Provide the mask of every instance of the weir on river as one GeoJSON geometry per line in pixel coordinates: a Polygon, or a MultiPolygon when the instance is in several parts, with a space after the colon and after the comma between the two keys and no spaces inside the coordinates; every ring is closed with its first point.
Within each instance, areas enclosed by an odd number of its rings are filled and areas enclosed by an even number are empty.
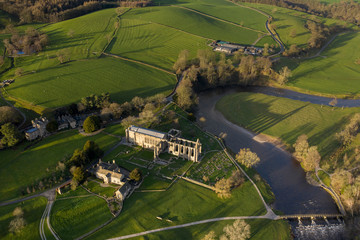
{"type": "Polygon", "coordinates": [[[198,119],[202,119],[199,123],[204,129],[218,136],[222,135],[226,145],[236,154],[242,148],[249,148],[258,155],[261,160],[259,165],[255,168],[258,172],[266,181],[270,186],[275,195],[275,201],[273,207],[281,211],[286,215],[301,214],[339,214],[337,206],[331,196],[326,191],[319,187],[313,186],[307,183],[305,173],[297,161],[292,158],[291,154],[267,142],[261,142],[254,139],[256,135],[226,120],[222,114],[214,109],[216,102],[226,95],[237,92],[233,89],[224,90],[214,90],[201,93],[199,97],[199,109],[196,114],[198,119]]]}

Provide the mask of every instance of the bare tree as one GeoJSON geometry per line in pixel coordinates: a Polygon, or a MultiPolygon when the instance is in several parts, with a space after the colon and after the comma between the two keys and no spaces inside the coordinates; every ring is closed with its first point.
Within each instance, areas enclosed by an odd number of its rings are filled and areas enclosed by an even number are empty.
{"type": "Polygon", "coordinates": [[[202,240],[215,240],[216,239],[216,235],[214,231],[210,231],[209,233],[202,238],[202,240]]]}
{"type": "Polygon", "coordinates": [[[217,182],[216,181],[215,187],[215,191],[218,195],[218,197],[223,198],[227,198],[231,197],[231,191],[230,193],[231,187],[228,180],[224,178],[222,178],[222,179],[217,182]]]}
{"type": "Polygon", "coordinates": [[[224,234],[219,238],[222,240],[245,240],[250,238],[251,234],[251,226],[244,221],[239,219],[240,220],[235,220],[233,224],[227,225],[223,228],[224,234]]]}
{"type": "Polygon", "coordinates": [[[301,161],[307,157],[309,147],[308,138],[305,134],[303,134],[298,137],[294,145],[292,146],[296,149],[295,150],[294,156],[300,161],[301,161]]]}
{"type": "Polygon", "coordinates": [[[246,149],[240,149],[239,153],[236,156],[236,160],[240,163],[244,165],[249,168],[250,167],[256,166],[260,161],[260,159],[257,155],[257,154],[253,152],[248,148],[244,148],[246,149]]]}

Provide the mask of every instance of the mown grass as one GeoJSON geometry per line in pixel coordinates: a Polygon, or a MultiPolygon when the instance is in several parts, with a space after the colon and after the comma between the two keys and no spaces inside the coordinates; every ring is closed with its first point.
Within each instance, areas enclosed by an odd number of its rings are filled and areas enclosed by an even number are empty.
{"type": "Polygon", "coordinates": [[[135,192],[130,198],[125,201],[123,210],[120,216],[107,226],[91,236],[91,239],[101,239],[125,235],[157,228],[171,226],[204,219],[227,216],[256,215],[260,215],[265,213],[265,209],[261,201],[251,183],[247,181],[240,187],[233,191],[231,198],[225,200],[218,198],[214,192],[196,185],[180,180],[167,191],[163,192],[139,193],[135,192]],[[156,219],[157,216],[161,216],[165,219],[173,220],[172,224],[166,221],[156,219]]]}
{"type": "MultiPolygon", "coordinates": [[[[217,238],[223,234],[223,229],[226,225],[231,224],[235,221],[233,220],[227,220],[225,221],[220,221],[216,222],[197,225],[189,227],[155,233],[146,235],[138,238],[133,238],[138,240],[143,239],[154,240],[179,239],[202,239],[205,235],[211,231],[215,231],[217,238]]],[[[266,240],[279,239],[284,240],[288,239],[292,239],[291,234],[290,227],[285,220],[272,221],[272,220],[259,219],[257,220],[245,220],[251,227],[251,240],[259,240],[268,239],[266,240]]]]}
{"type": "Polygon", "coordinates": [[[28,101],[35,105],[39,105],[51,108],[58,107],[78,101],[83,97],[93,94],[100,94],[104,92],[109,92],[113,101],[122,102],[130,100],[135,96],[147,97],[160,93],[170,93],[176,81],[175,76],[149,67],[113,58],[107,57],[104,58],[72,62],[45,69],[34,73],[29,73],[19,78],[7,88],[7,92],[12,96],[28,101]]]}
{"type": "Polygon", "coordinates": [[[206,39],[192,35],[155,23],[151,23],[148,21],[137,19],[130,19],[122,18],[119,31],[107,50],[108,52],[144,62],[160,67],[171,70],[174,63],[177,59],[179,54],[182,50],[189,50],[191,58],[195,57],[198,49],[203,49],[208,48],[206,39]]]}
{"type": "Polygon", "coordinates": [[[88,197],[67,199],[55,201],[52,209],[51,220],[52,226],[62,239],[74,239],[88,232],[109,220],[112,216],[108,208],[105,200],[94,196],[88,197]]]}
{"type": "Polygon", "coordinates": [[[245,8],[235,5],[230,2],[222,0],[196,0],[192,1],[183,1],[186,3],[180,4],[185,7],[193,9],[209,15],[217,17],[221,19],[236,23],[250,28],[264,32],[267,32],[265,26],[265,22],[267,21],[267,17],[253,10],[245,8]]]}
{"type": "Polygon", "coordinates": [[[24,148],[30,143],[25,143],[20,145],[15,149],[4,150],[0,152],[0,180],[1,184],[0,189],[0,201],[16,198],[21,196],[21,191],[29,185],[42,178],[51,175],[51,171],[53,171],[58,161],[62,160],[66,156],[71,155],[76,148],[82,148],[84,144],[87,140],[93,140],[105,151],[113,146],[119,139],[101,133],[91,137],[84,137],[75,130],[63,132],[46,138],[42,140],[42,141],[27,149],[24,148]]]}
{"type": "Polygon", "coordinates": [[[226,118],[232,122],[258,133],[262,133],[279,138],[291,148],[292,145],[301,134],[306,134],[309,138],[310,145],[315,145],[319,147],[320,154],[325,158],[329,156],[339,145],[335,137],[335,133],[339,132],[342,127],[347,121],[351,115],[359,111],[359,108],[335,108],[298,101],[259,94],[243,92],[226,96],[216,104],[216,108],[223,113],[226,118]]]}
{"type": "Polygon", "coordinates": [[[352,32],[338,36],[325,50],[325,51],[321,53],[321,57],[314,58],[309,60],[299,61],[294,61],[292,65],[293,75],[290,79],[288,86],[325,94],[343,95],[356,96],[360,95],[360,83],[359,79],[360,75],[360,65],[356,63],[360,56],[354,49],[357,49],[360,43],[360,34],[356,32],[352,32]]]}
{"type": "Polygon", "coordinates": [[[92,192],[97,194],[101,196],[108,197],[113,197],[115,193],[116,189],[117,188],[109,187],[104,187],[100,186],[100,183],[102,182],[95,180],[91,181],[88,181],[88,183],[85,187],[89,189],[92,192]]]}
{"type": "Polygon", "coordinates": [[[42,197],[38,197],[30,200],[24,201],[20,203],[0,207],[0,233],[1,239],[40,239],[39,228],[40,221],[47,202],[46,198],[42,197]],[[21,207],[24,213],[23,217],[26,221],[26,225],[20,232],[15,234],[9,232],[9,225],[12,219],[14,219],[12,212],[17,207],[21,207]]]}
{"type": "Polygon", "coordinates": [[[126,13],[123,17],[130,19],[140,19],[145,21],[158,23],[173,27],[190,33],[215,40],[219,39],[239,43],[250,44],[256,40],[258,36],[258,33],[254,31],[248,30],[201,15],[187,10],[176,7],[172,7],[151,7],[134,9],[126,13]]]}

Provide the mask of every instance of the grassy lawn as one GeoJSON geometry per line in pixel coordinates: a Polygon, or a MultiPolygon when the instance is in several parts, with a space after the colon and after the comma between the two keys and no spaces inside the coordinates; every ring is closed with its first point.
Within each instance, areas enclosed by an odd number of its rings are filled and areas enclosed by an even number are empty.
{"type": "Polygon", "coordinates": [[[114,196],[114,194],[116,190],[116,188],[112,187],[104,187],[100,186],[101,181],[99,180],[95,180],[97,181],[88,181],[88,183],[85,187],[89,189],[92,192],[105,197],[110,197],[114,196]]]}
{"type": "Polygon", "coordinates": [[[173,27],[190,33],[215,40],[219,39],[234,42],[246,44],[250,44],[256,40],[258,36],[258,33],[250,30],[248,30],[226,23],[183,9],[175,7],[149,7],[145,8],[140,8],[132,10],[126,13],[123,17],[130,19],[140,19],[145,21],[158,23],[173,27]]]}
{"type": "Polygon", "coordinates": [[[78,187],[75,191],[71,190],[71,189],[70,185],[67,186],[61,189],[62,193],[61,195],[59,194],[57,194],[57,199],[72,197],[85,195],[89,195],[91,194],[84,189],[80,187],[78,187]]]}
{"type": "Polygon", "coordinates": [[[156,190],[165,189],[170,185],[171,181],[167,179],[159,177],[154,174],[151,173],[147,176],[146,176],[142,184],[141,185],[140,190],[156,190]]]}
{"type": "Polygon", "coordinates": [[[188,222],[211,218],[227,216],[256,215],[264,214],[265,210],[253,186],[247,181],[240,187],[233,191],[231,198],[225,200],[219,199],[213,191],[180,180],[166,192],[139,193],[135,193],[124,203],[124,207],[120,216],[107,226],[91,236],[91,239],[101,239],[125,235],[157,228],[176,225],[188,222]],[[156,219],[157,216],[162,216],[173,221],[172,223],[156,219]]]}
{"type": "Polygon", "coordinates": [[[183,6],[190,8],[209,15],[213,16],[251,28],[257,30],[262,31],[266,33],[265,24],[267,17],[255,11],[235,5],[227,1],[219,0],[196,0],[192,1],[184,1],[183,6]]]}
{"type": "Polygon", "coordinates": [[[74,239],[90,231],[110,219],[112,216],[107,206],[106,201],[98,197],[92,196],[88,197],[68,199],[56,201],[52,209],[51,219],[51,223],[54,229],[59,235],[63,239],[74,239]]]}
{"type": "Polygon", "coordinates": [[[318,57],[313,59],[301,61],[293,61],[292,67],[293,75],[288,84],[288,86],[325,94],[359,96],[360,94],[360,83],[359,79],[360,75],[360,65],[355,63],[360,56],[355,50],[360,44],[360,34],[356,32],[351,32],[339,36],[333,41],[321,55],[325,57],[318,57]]]}
{"type": "MultiPolygon", "coordinates": [[[[219,238],[223,233],[223,229],[225,225],[232,224],[235,220],[225,220],[227,221],[222,221],[211,223],[202,224],[189,227],[155,233],[146,235],[142,237],[132,239],[136,240],[145,239],[151,240],[182,239],[202,239],[206,234],[212,230],[213,230],[219,238]]],[[[251,227],[251,240],[261,240],[265,239],[270,240],[280,239],[283,240],[292,239],[290,229],[290,227],[287,222],[283,220],[274,221],[268,220],[261,219],[257,220],[245,220],[251,227]]]]}
{"type": "Polygon", "coordinates": [[[0,233],[1,239],[40,239],[39,228],[40,220],[44,210],[46,206],[47,200],[42,197],[38,197],[19,203],[0,207],[0,233]],[[17,207],[21,207],[24,213],[23,217],[27,223],[25,227],[18,233],[14,234],[9,232],[8,228],[10,221],[14,218],[12,214],[13,210],[17,207]]]}
{"type": "Polygon", "coordinates": [[[0,151],[0,180],[1,184],[0,189],[0,201],[16,198],[21,196],[21,190],[22,190],[37,180],[50,175],[58,161],[62,160],[65,156],[71,155],[76,148],[82,148],[84,144],[87,140],[94,140],[105,151],[113,146],[119,139],[104,134],[100,134],[90,137],[85,137],[77,133],[77,130],[63,132],[46,138],[40,142],[26,150],[24,149],[29,143],[20,144],[15,150],[11,149],[0,151]]]}
{"type": "Polygon", "coordinates": [[[13,96],[27,101],[36,105],[40,105],[51,108],[58,107],[78,101],[83,97],[93,94],[100,94],[104,92],[109,92],[113,101],[122,102],[130,100],[135,96],[147,97],[160,93],[169,93],[172,89],[176,81],[174,76],[149,67],[113,58],[101,58],[96,59],[72,62],[45,69],[34,73],[30,73],[19,78],[12,85],[7,88],[8,93],[13,96]]]}
{"type": "Polygon", "coordinates": [[[125,136],[125,131],[124,127],[120,124],[116,124],[108,126],[107,126],[105,130],[108,134],[109,133],[119,136],[125,136]]]}
{"type": "Polygon", "coordinates": [[[261,94],[243,92],[226,96],[217,103],[216,108],[223,113],[226,118],[234,123],[256,132],[265,134],[279,138],[290,147],[301,134],[307,134],[310,145],[318,145],[320,153],[323,157],[329,156],[338,146],[335,136],[336,132],[340,131],[343,125],[352,114],[359,111],[359,108],[334,108],[307,103],[288,99],[269,96],[261,94]]]}
{"type": "Polygon", "coordinates": [[[207,40],[199,37],[184,33],[175,29],[140,19],[130,19],[122,18],[119,31],[107,50],[108,52],[144,62],[160,67],[171,70],[174,63],[177,59],[180,52],[185,49],[190,51],[190,57],[195,57],[198,49],[210,48],[206,45],[207,40]]]}

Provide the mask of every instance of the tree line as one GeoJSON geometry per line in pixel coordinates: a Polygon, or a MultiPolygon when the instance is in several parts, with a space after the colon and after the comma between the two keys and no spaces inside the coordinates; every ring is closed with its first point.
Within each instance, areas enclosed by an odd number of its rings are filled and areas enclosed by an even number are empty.
{"type": "Polygon", "coordinates": [[[227,59],[225,54],[220,54],[218,61],[216,53],[208,49],[205,50],[198,50],[196,59],[189,60],[189,52],[186,50],[181,51],[178,58],[173,67],[174,71],[179,75],[181,74],[181,80],[178,87],[177,87],[175,99],[179,106],[187,110],[196,105],[198,100],[197,96],[197,92],[208,89],[213,88],[231,86],[238,86],[245,87],[257,84],[260,85],[267,84],[268,80],[271,79],[284,84],[291,75],[291,71],[286,66],[278,73],[272,69],[272,63],[270,59],[265,57],[255,57],[251,55],[244,56],[241,52],[235,52],[233,59],[227,59]]]}
{"type": "Polygon", "coordinates": [[[12,34],[10,39],[5,39],[3,40],[7,53],[10,55],[18,54],[19,52],[23,52],[24,54],[29,55],[35,52],[41,51],[48,43],[48,36],[31,27],[27,28],[24,34],[20,34],[12,25],[6,27],[6,31],[12,34]]]}
{"type": "Polygon", "coordinates": [[[354,1],[343,1],[330,4],[324,3],[320,1],[308,0],[231,0],[237,2],[245,2],[258,3],[278,6],[279,7],[287,8],[323,17],[343,20],[360,26],[360,4],[354,1]]]}
{"type": "Polygon", "coordinates": [[[130,1],[128,0],[124,1],[108,0],[104,1],[100,0],[43,0],[39,1],[31,0],[32,1],[24,0],[9,0],[0,2],[0,9],[12,15],[16,16],[20,19],[20,23],[43,22],[57,22],[77,17],[98,10],[120,6],[125,7],[141,7],[149,5],[152,1],[148,0],[130,1]]]}

